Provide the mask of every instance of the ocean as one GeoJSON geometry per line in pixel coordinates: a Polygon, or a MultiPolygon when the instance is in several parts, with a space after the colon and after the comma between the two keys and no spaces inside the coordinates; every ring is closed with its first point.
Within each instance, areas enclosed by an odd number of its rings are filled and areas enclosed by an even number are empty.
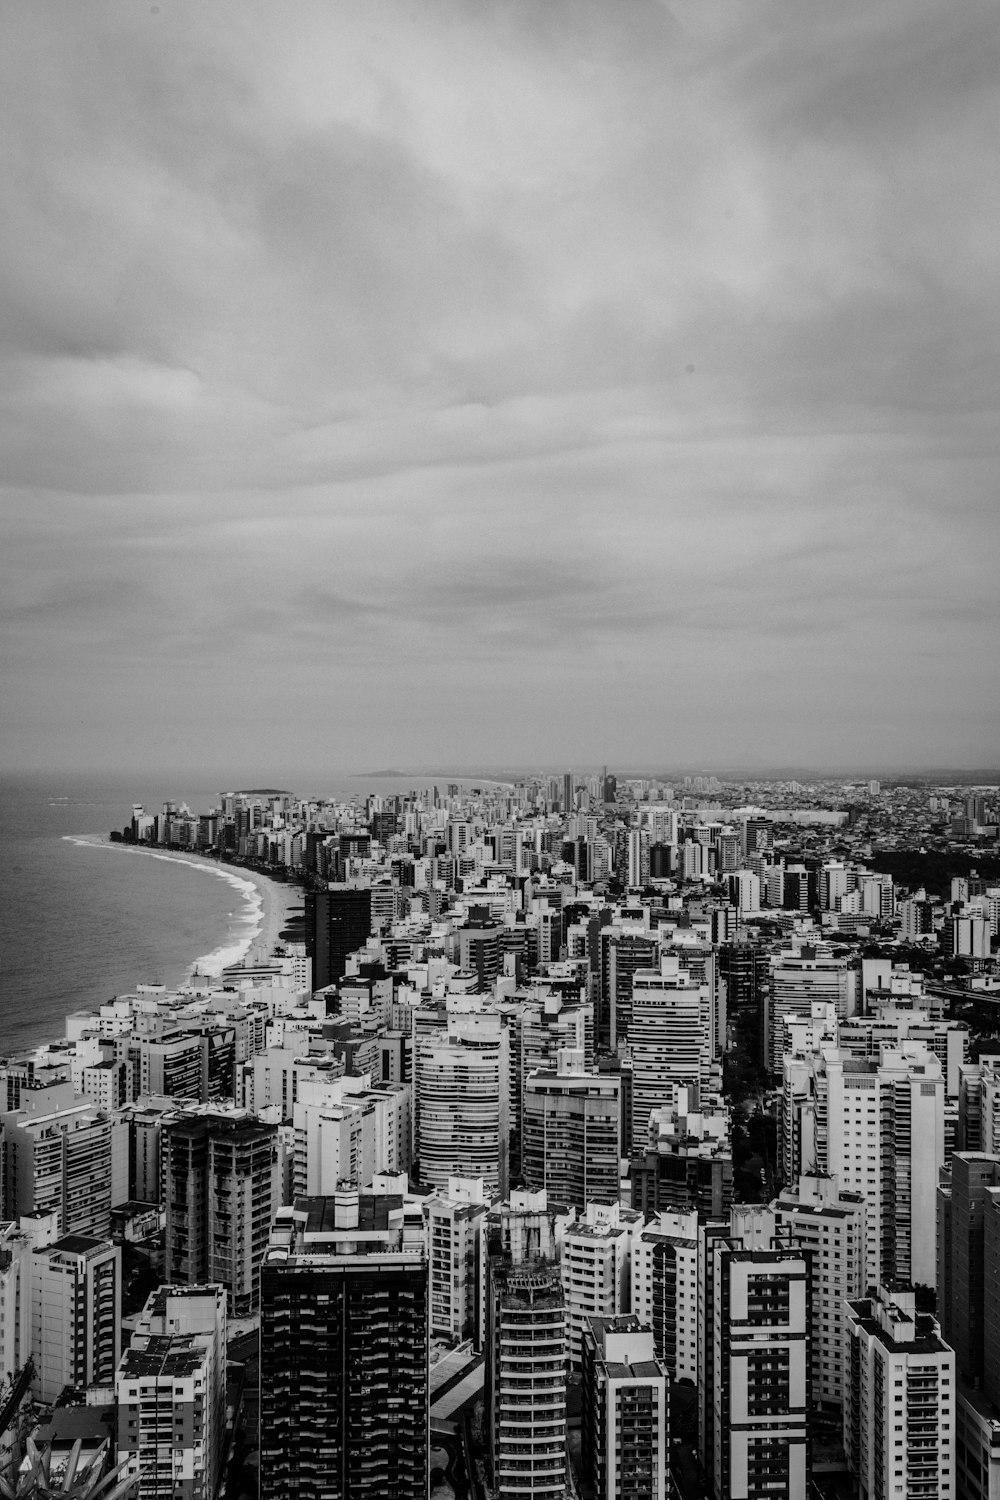
{"type": "MultiPolygon", "coordinates": [[[[38,774],[0,777],[0,1059],[64,1035],[65,1016],[92,1008],[143,983],[181,984],[195,965],[203,972],[216,973],[248,950],[260,923],[261,903],[257,889],[235,872],[169,853],[87,842],[129,822],[133,802],[159,813],[164,799],[187,803],[196,814],[217,805],[223,782],[180,785],[163,776],[144,784],[118,775],[79,777],[38,774]]],[[[362,799],[369,792],[400,796],[412,787],[463,780],[457,777],[358,778],[339,776],[320,788],[288,786],[289,791],[362,799]]]]}
{"type": "Polygon", "coordinates": [[[185,801],[198,811],[217,803],[219,788],[145,787],[115,779],[47,776],[0,777],[0,1058],[64,1035],[64,1017],[76,1010],[89,1009],[144,982],[179,985],[196,966],[214,974],[246,952],[260,923],[263,904],[255,886],[235,873],[169,853],[87,842],[87,836],[103,836],[129,822],[133,802],[142,802],[154,812],[167,797],[185,801]]]}

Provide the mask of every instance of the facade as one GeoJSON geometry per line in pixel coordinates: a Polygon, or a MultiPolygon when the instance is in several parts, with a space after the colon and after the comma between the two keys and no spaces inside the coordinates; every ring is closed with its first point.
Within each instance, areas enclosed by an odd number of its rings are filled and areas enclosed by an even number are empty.
{"type": "Polygon", "coordinates": [[[566,1227],[562,1238],[561,1266],[566,1308],[567,1356],[571,1370],[580,1368],[584,1327],[589,1316],[613,1316],[630,1311],[632,1247],[643,1225],[642,1215],[614,1204],[587,1204],[584,1213],[566,1227]]]}
{"type": "Polygon", "coordinates": [[[669,1415],[669,1378],[665,1367],[655,1356],[652,1331],[634,1317],[588,1317],[583,1330],[582,1355],[583,1365],[581,1439],[583,1473],[588,1477],[596,1500],[660,1500],[667,1495],[669,1415]]]}
{"type": "Polygon", "coordinates": [[[69,1083],[56,1089],[21,1090],[20,1109],[3,1114],[4,1152],[4,1216],[10,1220],[26,1214],[58,1213],[60,1233],[102,1238],[109,1233],[112,1202],[112,1123],[109,1115],[75,1096],[69,1083]]]}
{"type": "Polygon", "coordinates": [[[865,1201],[859,1194],[839,1192],[835,1179],[823,1176],[802,1176],[795,1187],[786,1188],[772,1204],[778,1233],[786,1231],[799,1246],[811,1252],[812,1331],[812,1395],[815,1403],[840,1407],[843,1400],[844,1299],[857,1299],[864,1293],[865,1201]]]}
{"type": "Polygon", "coordinates": [[[230,1316],[243,1317],[256,1311],[259,1301],[260,1265],[266,1249],[272,1218],[282,1198],[276,1126],[264,1124],[243,1112],[190,1111],[165,1118],[162,1129],[163,1190],[166,1203],[165,1274],[169,1283],[181,1286],[219,1284],[226,1287],[230,1316]]]}
{"type": "Polygon", "coordinates": [[[301,1198],[277,1215],[262,1272],[260,1390],[260,1500],[366,1500],[373,1495],[395,1500],[425,1500],[428,1483],[428,1268],[422,1232],[410,1236],[398,1196],[346,1192],[319,1198],[301,1198]]]}
{"type": "Polygon", "coordinates": [[[223,1287],[164,1287],[151,1295],[116,1373],[118,1463],[128,1465],[122,1474],[140,1477],[135,1500],[214,1500],[222,1478],[226,1415],[226,1296],[223,1287]]]}
{"type": "Polygon", "coordinates": [[[112,1384],[121,1349],[121,1250],[109,1241],[71,1234],[32,1252],[31,1281],[31,1337],[35,1371],[35,1393],[41,1402],[54,1402],[66,1386],[82,1387],[92,1383],[112,1384]]]}
{"type": "Polygon", "coordinates": [[[662,1212],[637,1235],[631,1246],[631,1312],[653,1332],[655,1356],[663,1362],[671,1381],[684,1380],[696,1385],[698,1376],[699,1298],[698,1256],[698,1214],[662,1212]]]}
{"type": "Polygon", "coordinates": [[[460,1341],[475,1336],[479,1318],[478,1309],[480,1242],[488,1201],[482,1179],[449,1178],[447,1192],[425,1200],[424,1209],[427,1231],[430,1282],[429,1325],[431,1336],[460,1341]]]}
{"type": "Polygon", "coordinates": [[[587,1202],[617,1203],[621,1168],[621,1130],[620,1079],[618,1075],[585,1071],[583,1051],[559,1050],[556,1067],[530,1072],[523,1087],[522,1172],[529,1191],[544,1189],[556,1200],[581,1206],[587,1202]]]}
{"type": "Polygon", "coordinates": [[[712,1294],[703,1301],[703,1317],[711,1317],[712,1334],[704,1355],[705,1400],[712,1408],[712,1422],[701,1427],[702,1460],[717,1500],[754,1500],[772,1494],[807,1496],[811,1478],[811,1447],[809,1427],[811,1404],[810,1342],[811,1328],[811,1254],[773,1236],[774,1217],[761,1209],[759,1224],[740,1235],[727,1234],[706,1242],[706,1274],[712,1294]]]}
{"type": "Polygon", "coordinates": [[[955,1353],[941,1338],[936,1319],[916,1312],[913,1291],[879,1287],[874,1298],[849,1302],[847,1314],[846,1397],[844,1404],[844,1448],[862,1500],[903,1493],[908,1499],[946,1500],[955,1495],[955,1353]]]}
{"type": "Polygon", "coordinates": [[[421,1181],[439,1193],[447,1189],[448,1178],[458,1175],[481,1177],[491,1194],[506,1195],[508,1176],[509,1039],[506,1027],[497,1015],[493,1036],[485,1032],[478,1036],[427,1034],[418,1039],[417,1108],[421,1181]]]}
{"type": "Polygon", "coordinates": [[[682,968],[676,954],[662,956],[659,970],[638,970],[633,980],[629,1049],[633,1065],[632,1142],[645,1140],[653,1111],[675,1104],[680,1088],[699,1090],[710,1061],[706,1016],[710,1014],[710,994],[707,986],[697,985],[682,968]]]}
{"type": "Polygon", "coordinates": [[[559,1267],[552,1259],[532,1259],[516,1264],[510,1251],[503,1248],[498,1236],[490,1236],[487,1262],[484,1403],[488,1465],[497,1500],[515,1500],[528,1494],[534,1500],[562,1500],[566,1487],[566,1418],[565,1305],[559,1267]]]}
{"type": "Polygon", "coordinates": [[[372,932],[372,893],[369,887],[332,882],[325,890],[307,891],[305,901],[305,928],[307,957],[312,960],[314,988],[321,989],[346,974],[348,955],[363,947],[372,932]]]}

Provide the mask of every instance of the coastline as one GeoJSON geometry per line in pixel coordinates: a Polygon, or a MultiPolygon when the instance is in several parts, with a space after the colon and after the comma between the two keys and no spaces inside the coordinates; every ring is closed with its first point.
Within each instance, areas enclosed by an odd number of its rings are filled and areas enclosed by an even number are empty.
{"type": "Polygon", "coordinates": [[[69,842],[181,864],[224,880],[239,891],[245,910],[237,919],[246,928],[208,952],[195,956],[186,967],[183,983],[196,974],[218,977],[224,968],[250,958],[260,961],[270,956],[288,919],[289,911],[302,900],[301,888],[276,881],[265,874],[245,867],[227,864],[192,851],[182,853],[156,847],[113,842],[103,834],[62,835],[69,842]]]}

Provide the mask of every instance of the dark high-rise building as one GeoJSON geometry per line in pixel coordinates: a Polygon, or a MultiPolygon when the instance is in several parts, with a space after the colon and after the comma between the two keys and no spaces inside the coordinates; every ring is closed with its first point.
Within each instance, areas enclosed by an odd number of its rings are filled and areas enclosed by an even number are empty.
{"type": "Polygon", "coordinates": [[[399,1196],[345,1192],[329,1197],[300,1198],[276,1217],[262,1272],[260,1359],[260,1500],[425,1500],[428,1483],[429,1382],[428,1373],[428,1266],[421,1231],[411,1241],[399,1196]]]}
{"type": "Polygon", "coordinates": [[[324,890],[307,892],[305,903],[305,928],[307,955],[313,959],[313,985],[317,990],[341,978],[345,974],[348,955],[364,945],[372,931],[372,893],[370,888],[333,883],[324,890]]]}
{"type": "Polygon", "coordinates": [[[759,980],[763,978],[766,972],[767,959],[762,950],[749,943],[730,942],[719,945],[719,973],[727,987],[727,1006],[730,1013],[741,1008],[751,1008],[756,1005],[759,980]]]}
{"type": "Polygon", "coordinates": [[[632,1207],[648,1215],[657,1215],[663,1212],[684,1213],[696,1212],[704,1219],[716,1218],[728,1212],[733,1203],[733,1162],[727,1149],[710,1155],[688,1154],[682,1148],[661,1150],[654,1146],[632,1154],[629,1169],[632,1207]]]}
{"type": "Polygon", "coordinates": [[[488,908],[472,906],[467,924],[458,930],[460,967],[475,973],[477,977],[477,993],[488,994],[501,970],[501,928],[491,919],[488,908]]]}
{"type": "Polygon", "coordinates": [[[272,1216],[281,1200],[276,1128],[245,1113],[179,1113],[164,1118],[162,1129],[162,1180],[166,1211],[165,1260],[166,1282],[181,1286],[217,1284],[226,1288],[230,1314],[242,1318],[256,1311],[259,1299],[260,1266],[266,1248],[272,1216]]]}
{"type": "Polygon", "coordinates": [[[994,1235],[996,1190],[1000,1188],[1000,1157],[980,1152],[955,1152],[951,1162],[950,1213],[945,1214],[939,1227],[939,1280],[942,1333],[955,1351],[958,1376],[976,1387],[987,1384],[1000,1394],[996,1370],[1000,1365],[1000,1348],[986,1348],[984,1336],[986,1320],[985,1279],[987,1224],[994,1235]]]}

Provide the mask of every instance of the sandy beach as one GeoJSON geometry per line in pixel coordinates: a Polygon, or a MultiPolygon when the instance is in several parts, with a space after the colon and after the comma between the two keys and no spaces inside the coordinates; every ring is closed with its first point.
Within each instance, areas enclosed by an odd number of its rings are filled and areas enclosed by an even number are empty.
{"type": "Polygon", "coordinates": [[[226,966],[249,959],[259,963],[271,955],[292,909],[304,905],[304,893],[298,885],[275,880],[260,871],[233,864],[229,864],[191,850],[167,850],[155,845],[114,844],[103,834],[68,836],[70,842],[100,845],[174,863],[187,864],[200,869],[207,869],[230,882],[239,890],[248,908],[246,915],[249,930],[246,938],[220,947],[193,960],[189,972],[216,975],[226,966]]]}
{"type": "Polygon", "coordinates": [[[237,867],[231,867],[234,874],[253,883],[259,891],[263,907],[261,924],[246,955],[256,961],[261,961],[271,955],[281,932],[286,924],[289,910],[303,905],[304,894],[300,886],[277,881],[257,872],[237,867]]]}

